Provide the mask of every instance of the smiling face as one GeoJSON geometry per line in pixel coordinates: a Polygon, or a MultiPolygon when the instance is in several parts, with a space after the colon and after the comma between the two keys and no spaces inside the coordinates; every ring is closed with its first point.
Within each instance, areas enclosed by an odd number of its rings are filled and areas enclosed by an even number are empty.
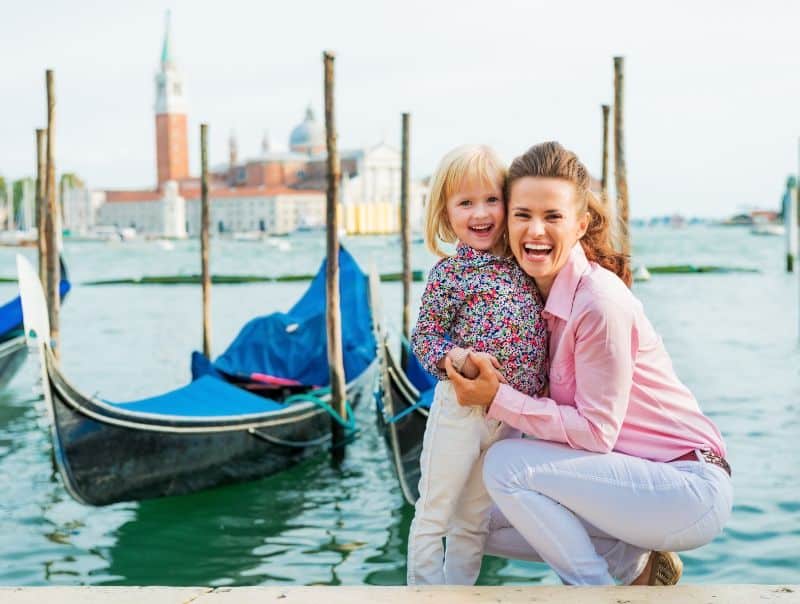
{"type": "Polygon", "coordinates": [[[458,240],[477,250],[488,251],[497,251],[505,228],[505,208],[500,184],[481,180],[463,182],[456,192],[449,196],[446,201],[446,211],[449,224],[458,240]]]}
{"type": "Polygon", "coordinates": [[[575,186],[568,181],[560,178],[526,176],[513,181],[510,192],[508,215],[508,230],[511,249],[521,268],[534,279],[541,294],[546,299],[556,275],[565,264],[574,245],[586,233],[591,215],[585,211],[579,213],[575,186]]]}

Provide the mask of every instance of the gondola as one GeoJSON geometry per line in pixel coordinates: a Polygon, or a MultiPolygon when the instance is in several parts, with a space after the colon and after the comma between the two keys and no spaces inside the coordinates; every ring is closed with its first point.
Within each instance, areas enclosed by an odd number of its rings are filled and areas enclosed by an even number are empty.
{"type": "MultiPolygon", "coordinates": [[[[55,462],[68,492],[79,502],[93,505],[185,494],[230,483],[259,479],[285,469],[331,446],[331,417],[328,370],[325,328],[325,261],[303,296],[287,313],[277,313],[251,320],[221,357],[212,362],[196,352],[192,358],[193,382],[181,388],[149,399],[117,403],[82,394],[66,380],[44,338],[34,338],[42,359],[44,394],[49,411],[55,462]]],[[[378,365],[367,279],[350,254],[342,249],[340,257],[340,286],[344,361],[348,403],[353,407],[374,393],[378,365]]],[[[40,284],[29,262],[17,257],[27,336],[48,332],[47,316],[40,284]]]]}
{"type": "MultiPolygon", "coordinates": [[[[23,326],[23,316],[21,298],[17,297],[0,307],[0,388],[4,388],[9,383],[16,373],[25,362],[28,352],[25,340],[23,326]]],[[[70,284],[66,275],[66,270],[62,261],[61,268],[62,278],[60,284],[60,295],[63,300],[70,288],[70,284]]]]}
{"type": "Polygon", "coordinates": [[[15,334],[0,341],[0,388],[4,388],[13,377],[25,361],[27,354],[27,348],[24,336],[20,330],[15,334]]]}
{"type": "Polygon", "coordinates": [[[378,426],[384,437],[405,500],[410,506],[415,503],[419,495],[418,486],[420,475],[420,457],[427,418],[433,399],[436,378],[426,372],[411,351],[407,342],[402,343],[407,361],[404,370],[391,352],[384,336],[380,351],[381,373],[379,396],[376,396],[378,426]]]}

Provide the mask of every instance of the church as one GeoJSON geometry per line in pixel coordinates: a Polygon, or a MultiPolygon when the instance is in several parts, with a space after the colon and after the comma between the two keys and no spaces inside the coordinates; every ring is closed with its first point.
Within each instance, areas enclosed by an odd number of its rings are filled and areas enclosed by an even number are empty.
{"type": "MultiPolygon", "coordinates": [[[[299,230],[322,229],[325,224],[327,179],[325,129],[309,105],[301,122],[290,133],[287,151],[273,150],[266,135],[256,156],[240,160],[236,139],[231,135],[227,163],[209,169],[209,192],[212,233],[260,232],[266,234],[283,235],[299,230]]],[[[108,190],[95,193],[100,201],[96,224],[136,229],[138,234],[179,238],[198,235],[200,227],[200,178],[190,175],[187,123],[188,105],[184,92],[183,80],[173,56],[168,13],[158,73],[155,78],[156,186],[148,190],[108,190]]],[[[350,234],[392,233],[399,231],[399,213],[401,156],[399,150],[383,142],[370,148],[341,151],[340,224],[350,234]]],[[[426,189],[421,183],[412,183],[410,193],[411,225],[420,225],[426,189]]]]}

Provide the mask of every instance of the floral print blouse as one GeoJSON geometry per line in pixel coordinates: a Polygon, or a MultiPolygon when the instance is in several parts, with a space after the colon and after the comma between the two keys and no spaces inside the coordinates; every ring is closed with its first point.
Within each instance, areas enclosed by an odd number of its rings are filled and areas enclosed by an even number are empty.
{"type": "Polygon", "coordinates": [[[441,379],[446,379],[446,373],[436,366],[454,346],[490,353],[501,363],[501,371],[512,387],[531,396],[538,394],[547,377],[547,339],[546,324],[542,317],[543,303],[534,282],[513,259],[499,257],[487,252],[474,249],[465,244],[459,244],[455,256],[442,259],[431,269],[421,303],[420,313],[411,337],[412,350],[427,371],[441,379]]]}

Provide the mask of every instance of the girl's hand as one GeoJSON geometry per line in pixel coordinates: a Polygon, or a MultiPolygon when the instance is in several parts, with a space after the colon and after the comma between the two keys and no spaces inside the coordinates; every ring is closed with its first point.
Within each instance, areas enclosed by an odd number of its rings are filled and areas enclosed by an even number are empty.
{"type": "Polygon", "coordinates": [[[502,383],[507,383],[506,379],[505,379],[500,370],[501,366],[500,362],[498,361],[496,357],[487,352],[469,350],[471,356],[488,359],[491,363],[493,367],[496,371],[498,377],[502,383]]]}
{"type": "Polygon", "coordinates": [[[450,359],[445,357],[445,370],[453,385],[458,402],[464,406],[489,406],[493,400],[499,388],[502,376],[499,371],[499,363],[489,355],[478,355],[471,353],[472,361],[479,371],[476,379],[470,379],[461,375],[454,368],[450,359]]]}
{"type": "Polygon", "coordinates": [[[460,373],[465,377],[471,379],[475,379],[479,375],[479,371],[478,367],[472,358],[473,354],[477,353],[468,353],[460,369],[460,373]]]}

